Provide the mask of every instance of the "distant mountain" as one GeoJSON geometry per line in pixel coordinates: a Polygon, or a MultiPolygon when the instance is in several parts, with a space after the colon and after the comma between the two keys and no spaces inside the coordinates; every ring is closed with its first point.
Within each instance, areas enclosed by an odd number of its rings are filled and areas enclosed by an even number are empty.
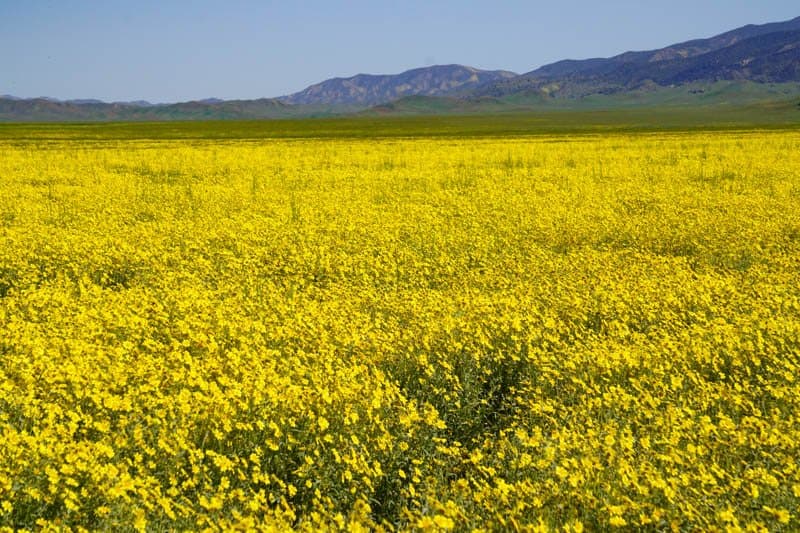
{"type": "Polygon", "coordinates": [[[347,78],[333,78],[311,86],[302,91],[280,98],[281,101],[291,104],[331,104],[374,105],[386,103],[407,96],[421,95],[428,96],[438,96],[462,93],[492,82],[517,77],[515,73],[500,70],[488,71],[460,65],[440,65],[410,70],[396,75],[380,75],[360,74],[347,78]]]}
{"type": "MultiPolygon", "coordinates": [[[[6,94],[4,95],[0,95],[0,100],[27,101],[42,100],[57,103],[66,103],[79,105],[94,104],[104,104],[107,102],[97,99],[73,99],[63,100],[51,97],[44,96],[33,98],[22,98],[6,94]]],[[[113,102],[113,104],[129,105],[134,106],[151,106],[155,104],[142,100],[136,101],[121,101],[113,102]]],[[[210,99],[218,102],[222,102],[222,100],[210,99]]]]}
{"type": "Polygon", "coordinates": [[[706,39],[693,40],[650,51],[628,52],[609,58],[597,58],[582,60],[565,60],[550,64],[508,80],[502,80],[484,86],[474,91],[474,95],[499,97],[520,93],[537,91],[556,96],[581,97],[589,94],[623,92],[649,86],[666,86],[696,82],[713,82],[723,80],[749,80],[763,83],[800,82],[800,16],[789,21],[759,25],[749,25],[706,39]]]}
{"type": "Polygon", "coordinates": [[[164,105],[162,104],[154,104],[148,101],[142,100],[137,100],[135,101],[124,101],[114,102],[115,104],[126,105],[141,107],[150,107],[156,105],[164,105]]]}
{"type": "MultiPolygon", "coordinates": [[[[207,120],[285,118],[300,116],[318,116],[334,113],[331,109],[318,106],[292,106],[274,99],[240,100],[222,101],[209,103],[198,101],[155,105],[136,103],[108,103],[89,101],[65,102],[42,98],[28,99],[14,99],[0,98],[0,122],[70,122],[93,121],[157,121],[180,120],[207,120]]],[[[350,111],[349,107],[340,111],[350,111]]]]}
{"type": "MultiPolygon", "coordinates": [[[[104,102],[100,100],[96,99],[74,99],[70,100],[67,100],[66,103],[74,104],[78,105],[95,104],[103,104],[104,102]]],[[[54,101],[59,101],[57,100],[51,100],[54,101]]]]}
{"type": "Polygon", "coordinates": [[[636,52],[628,52],[606,59],[592,59],[580,61],[567,60],[547,65],[521,76],[527,77],[561,77],[580,73],[589,74],[609,74],[621,65],[642,65],[663,61],[687,59],[718,50],[735,44],[744,40],[772,33],[800,30],[800,16],[790,21],[757,25],[749,25],[706,39],[698,39],[685,42],[650,51],[636,52]]]}
{"type": "MultiPolygon", "coordinates": [[[[81,105],[94,104],[107,104],[103,101],[98,99],[81,99],[59,100],[51,98],[44,98],[50,101],[81,105]]],[[[153,104],[147,101],[141,100],[135,101],[120,101],[112,102],[112,104],[139,107],[149,107],[155,105],[164,105],[162,104],[153,104]]],[[[218,102],[222,102],[222,100],[210,99],[218,102]]]]}

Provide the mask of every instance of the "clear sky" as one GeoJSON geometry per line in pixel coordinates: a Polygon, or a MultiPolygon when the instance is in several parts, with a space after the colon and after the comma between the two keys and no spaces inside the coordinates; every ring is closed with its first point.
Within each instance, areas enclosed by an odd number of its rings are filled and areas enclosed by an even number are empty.
{"type": "Polygon", "coordinates": [[[488,69],[506,69],[523,73],[554,60],[614,55],[624,51],[656,48],[691,38],[710,36],[746,24],[787,20],[800,15],[799,0],[675,0],[671,1],[521,0],[472,1],[466,0],[362,0],[340,1],[296,0],[161,1],[0,0],[0,93],[23,97],[96,98],[108,101],[146,99],[156,103],[215,97],[227,99],[269,97],[291,93],[326,78],[364,73],[395,73],[425,65],[457,63],[488,69]]]}

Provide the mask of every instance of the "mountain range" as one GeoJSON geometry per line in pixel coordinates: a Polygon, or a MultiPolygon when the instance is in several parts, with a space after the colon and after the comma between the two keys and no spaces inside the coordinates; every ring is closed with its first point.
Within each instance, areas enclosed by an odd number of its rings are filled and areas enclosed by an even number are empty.
{"type": "Polygon", "coordinates": [[[749,25],[706,39],[693,40],[650,51],[628,52],[609,58],[598,58],[582,60],[566,60],[547,65],[509,80],[505,80],[485,86],[476,91],[477,95],[503,96],[528,91],[539,91],[546,94],[578,97],[596,93],[611,93],[647,87],[661,87],[700,82],[713,82],[725,80],[747,80],[765,83],[800,82],[800,16],[790,21],[760,25],[749,25]]]}
{"type": "Polygon", "coordinates": [[[0,96],[0,121],[135,121],[285,118],[350,114],[357,112],[404,113],[440,112],[445,113],[517,111],[569,106],[615,106],[621,101],[638,102],[642,105],[671,98],[687,104],[694,100],[710,101],[709,95],[721,95],[729,100],[732,95],[746,94],[749,99],[782,95],[794,98],[800,93],[800,16],[789,21],[758,25],[748,25],[710,38],[693,40],[650,51],[625,52],[614,57],[559,61],[522,74],[501,70],[483,70],[461,65],[440,65],[414,69],[395,75],[359,74],[351,77],[329,79],[292,94],[276,98],[224,101],[216,98],[171,104],[152,104],[144,101],[107,103],[90,99],[61,101],[50,98],[19,99],[8,95],[0,96]]]}
{"type": "Polygon", "coordinates": [[[386,103],[407,96],[435,96],[459,94],[466,94],[487,84],[512,79],[519,76],[514,72],[500,70],[488,71],[460,65],[439,65],[430,67],[413,69],[396,75],[379,75],[361,74],[348,78],[333,78],[311,86],[297,93],[279,98],[282,101],[291,104],[343,104],[374,105],[386,103]]]}

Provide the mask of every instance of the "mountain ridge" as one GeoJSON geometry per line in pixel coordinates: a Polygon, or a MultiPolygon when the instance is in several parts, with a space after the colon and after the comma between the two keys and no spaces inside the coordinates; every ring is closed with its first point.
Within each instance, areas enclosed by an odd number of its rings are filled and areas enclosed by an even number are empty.
{"type": "Polygon", "coordinates": [[[483,70],[463,65],[451,64],[412,69],[396,74],[358,74],[347,78],[339,77],[328,79],[297,92],[277,99],[292,104],[344,104],[377,105],[399,98],[415,95],[438,96],[466,91],[497,80],[517,77],[516,73],[503,70],[483,70]]]}
{"type": "Polygon", "coordinates": [[[789,59],[790,65],[795,65],[795,71],[789,76],[763,75],[758,79],[748,71],[746,63],[739,70],[730,68],[734,62],[750,60],[753,52],[766,53],[762,46],[766,42],[782,37],[786,39],[780,48],[792,45],[796,50],[797,33],[800,29],[800,16],[790,20],[759,25],[748,25],[725,32],[709,38],[691,40],[656,49],[643,51],[629,51],[607,58],[592,58],[581,60],[563,60],[540,67],[510,80],[504,80],[487,85],[476,91],[474,95],[499,97],[529,91],[541,91],[550,95],[578,97],[595,92],[617,92],[623,90],[637,89],[648,80],[657,85],[666,86],[676,83],[685,83],[701,81],[712,82],[724,79],[743,79],[766,82],[800,81],[800,56],[793,54],[789,59]],[[716,69],[714,63],[727,58],[727,71],[716,69]],[[663,76],[664,70],[673,72],[672,80],[663,76]],[[675,74],[675,70],[685,70],[687,75],[682,76],[675,74]],[[731,51],[739,52],[738,58],[729,57],[731,51]],[[706,59],[705,69],[697,70],[703,64],[702,56],[706,59]]]}
{"type": "Polygon", "coordinates": [[[717,50],[736,43],[741,40],[769,33],[800,29],[800,16],[787,21],[768,23],[760,25],[750,24],[707,38],[693,39],[656,49],[641,51],[627,51],[608,58],[592,58],[581,60],[567,59],[544,65],[520,76],[533,76],[562,75],[574,73],[574,67],[586,62],[587,67],[595,66],[600,62],[615,62],[619,63],[632,62],[643,59],[647,62],[690,57],[717,50]],[[572,70],[565,71],[571,64],[572,70]]]}

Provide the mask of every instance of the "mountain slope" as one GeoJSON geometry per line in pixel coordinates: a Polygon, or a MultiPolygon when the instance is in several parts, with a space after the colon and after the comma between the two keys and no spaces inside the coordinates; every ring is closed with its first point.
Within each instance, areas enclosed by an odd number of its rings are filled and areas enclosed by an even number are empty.
{"type": "Polygon", "coordinates": [[[547,94],[572,97],[637,89],[648,83],[665,86],[678,83],[711,82],[722,80],[749,80],[763,82],[775,82],[800,81],[798,38],[800,30],[800,16],[790,21],[760,25],[749,25],[706,39],[697,39],[655,50],[625,53],[609,58],[595,58],[584,60],[567,60],[547,65],[512,79],[492,83],[478,89],[474,94],[498,97],[525,92],[543,92],[547,94]]]}
{"type": "Polygon", "coordinates": [[[371,105],[382,104],[402,97],[415,95],[434,96],[446,95],[470,90],[495,81],[513,78],[516,74],[506,71],[486,71],[459,65],[440,65],[410,70],[396,75],[377,75],[361,74],[348,78],[333,78],[311,86],[297,93],[282,97],[281,101],[292,104],[346,104],[371,105]]]}
{"type": "Polygon", "coordinates": [[[440,97],[418,96],[406,97],[365,110],[360,114],[370,116],[443,115],[497,115],[565,112],[589,112],[604,111],[612,113],[630,110],[653,110],[683,112],[709,112],[713,110],[728,115],[732,109],[782,109],[787,119],[800,120],[800,83],[761,83],[745,80],[708,82],[667,86],[650,86],[628,91],[589,94],[579,98],[554,98],[546,94],[531,92],[509,95],[498,98],[490,97],[440,97]]]}
{"type": "Polygon", "coordinates": [[[626,52],[610,58],[597,58],[585,60],[566,60],[547,65],[522,75],[523,77],[538,78],[553,78],[579,74],[588,74],[599,75],[611,73],[622,65],[643,65],[654,62],[685,59],[705,54],[733,45],[740,41],[772,33],[800,30],[800,16],[789,21],[756,25],[749,25],[706,39],[696,39],[668,46],[657,50],[626,52]]]}
{"type": "MultiPolygon", "coordinates": [[[[649,64],[632,72],[619,80],[626,86],[641,83],[649,79],[661,85],[678,84],[695,81],[710,81],[743,79],[765,83],[780,83],[800,80],[800,30],[772,33],[749,38],[724,48],[685,60],[663,61],[649,64]]],[[[615,71],[618,77],[623,71],[615,71]]]]}

